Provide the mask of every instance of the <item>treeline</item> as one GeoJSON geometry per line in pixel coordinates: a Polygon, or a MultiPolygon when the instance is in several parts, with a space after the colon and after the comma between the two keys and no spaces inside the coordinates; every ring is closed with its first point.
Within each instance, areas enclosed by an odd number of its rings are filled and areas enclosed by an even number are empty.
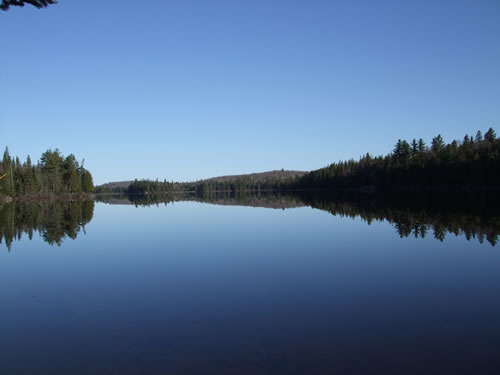
{"type": "Polygon", "coordinates": [[[123,191],[128,194],[134,194],[138,195],[149,194],[164,194],[171,193],[175,191],[175,184],[166,181],[152,180],[146,180],[148,179],[140,180],[135,179],[128,187],[123,191]]]}
{"type": "Polygon", "coordinates": [[[452,191],[457,190],[498,189],[500,185],[500,141],[491,127],[483,137],[481,131],[476,132],[475,137],[467,135],[460,142],[455,140],[446,144],[441,135],[436,135],[429,146],[422,139],[409,141],[398,140],[393,150],[388,155],[373,157],[368,153],[357,160],[341,161],[308,173],[289,171],[276,171],[267,173],[222,177],[186,183],[148,180],[135,180],[127,187],[118,187],[100,186],[96,191],[100,193],[154,194],[171,193],[188,193],[204,194],[212,192],[280,192],[304,190],[362,190],[366,191],[403,190],[443,190],[452,191]]]}
{"type": "Polygon", "coordinates": [[[8,205],[0,205],[0,244],[4,243],[10,252],[13,240],[20,240],[24,234],[32,239],[34,233],[38,232],[45,241],[52,245],[61,245],[65,238],[76,239],[77,236],[93,218],[94,204],[94,200],[43,200],[45,201],[27,202],[14,202],[8,205]]]}
{"type": "Polygon", "coordinates": [[[299,177],[275,178],[270,177],[259,180],[255,180],[249,177],[233,177],[235,178],[225,181],[205,180],[193,182],[171,182],[145,179],[141,180],[135,180],[127,187],[103,185],[96,187],[95,192],[101,194],[127,194],[136,195],[182,193],[187,193],[204,194],[212,192],[225,192],[229,193],[244,192],[265,192],[292,189],[299,182],[299,177]]]}
{"type": "Polygon", "coordinates": [[[429,148],[422,139],[410,141],[398,140],[392,152],[385,156],[373,157],[367,154],[358,161],[351,160],[334,163],[327,167],[312,172],[302,177],[299,183],[296,187],[302,189],[334,189],[371,187],[382,190],[386,189],[455,188],[498,188],[500,184],[500,140],[496,138],[496,133],[491,127],[484,136],[479,130],[475,137],[466,135],[462,142],[454,141],[446,145],[440,135],[434,137],[429,148]]]}
{"type": "Polygon", "coordinates": [[[192,192],[198,194],[204,194],[212,192],[228,192],[232,193],[241,192],[264,192],[284,190],[290,189],[294,187],[298,180],[299,179],[294,177],[282,178],[276,178],[270,177],[259,180],[255,180],[249,177],[235,177],[234,179],[227,181],[217,181],[203,180],[198,182],[179,184],[183,192],[192,192]]]}
{"type": "Polygon", "coordinates": [[[90,172],[84,168],[83,163],[79,163],[73,154],[66,156],[62,155],[58,149],[54,150],[48,150],[42,154],[40,160],[34,165],[28,155],[26,162],[21,162],[18,157],[14,158],[10,156],[8,148],[4,151],[2,162],[0,164],[0,195],[9,196],[17,196],[47,194],[82,193],[92,193],[94,190],[93,178],[90,172]]]}

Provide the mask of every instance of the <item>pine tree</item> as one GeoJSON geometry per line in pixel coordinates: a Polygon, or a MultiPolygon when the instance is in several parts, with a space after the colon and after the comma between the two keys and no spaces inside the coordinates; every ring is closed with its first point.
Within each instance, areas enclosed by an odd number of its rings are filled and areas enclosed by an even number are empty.
{"type": "Polygon", "coordinates": [[[12,160],[9,153],[8,147],[6,147],[3,155],[1,173],[0,188],[1,188],[0,192],[6,195],[14,195],[13,171],[12,164],[12,160]]]}
{"type": "Polygon", "coordinates": [[[485,133],[484,139],[490,142],[494,142],[496,139],[496,134],[494,130],[490,127],[486,134],[485,133]]]}
{"type": "Polygon", "coordinates": [[[481,142],[483,139],[483,138],[482,134],[480,130],[478,130],[475,137],[475,141],[477,142],[481,142]]]}
{"type": "Polygon", "coordinates": [[[33,174],[31,160],[29,155],[28,154],[27,159],[27,160],[24,166],[23,176],[24,190],[25,194],[32,194],[33,192],[33,174]]]}
{"type": "Polygon", "coordinates": [[[426,151],[426,145],[423,139],[421,137],[418,142],[418,149],[419,153],[422,153],[426,151]]]}
{"type": "Polygon", "coordinates": [[[42,169],[46,172],[49,185],[49,192],[54,193],[59,193],[63,182],[62,169],[63,160],[61,155],[58,149],[54,151],[49,150],[42,154],[41,159],[41,165],[42,169]]]}
{"type": "Polygon", "coordinates": [[[89,171],[85,170],[84,169],[82,176],[82,180],[81,191],[85,193],[92,193],[94,190],[94,186],[92,176],[89,171]]]}
{"type": "Polygon", "coordinates": [[[437,136],[432,139],[432,143],[431,148],[434,153],[438,153],[442,151],[444,148],[444,142],[442,137],[439,133],[437,136]]]}
{"type": "Polygon", "coordinates": [[[411,152],[412,158],[416,157],[417,155],[419,150],[417,141],[415,140],[417,139],[413,139],[411,145],[411,152]]]}

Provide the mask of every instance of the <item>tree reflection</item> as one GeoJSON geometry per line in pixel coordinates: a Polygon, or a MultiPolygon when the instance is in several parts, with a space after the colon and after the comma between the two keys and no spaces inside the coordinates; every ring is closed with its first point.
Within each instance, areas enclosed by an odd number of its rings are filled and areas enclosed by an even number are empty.
{"type": "Polygon", "coordinates": [[[94,200],[72,201],[54,200],[56,201],[22,202],[16,202],[6,205],[0,205],[0,243],[5,243],[10,252],[12,243],[15,239],[20,240],[23,234],[27,234],[31,240],[34,232],[39,232],[42,238],[51,245],[61,245],[65,238],[75,239],[80,232],[93,217],[94,204],[94,200]]]}
{"type": "Polygon", "coordinates": [[[500,231],[500,203],[494,193],[483,193],[481,197],[464,193],[440,193],[432,192],[415,194],[405,193],[386,195],[379,194],[371,195],[348,193],[323,195],[319,194],[305,193],[300,194],[303,202],[309,206],[327,211],[334,215],[354,217],[360,217],[369,224],[374,220],[385,221],[391,222],[400,238],[412,236],[419,238],[425,238],[428,232],[432,232],[433,238],[443,242],[448,234],[464,235],[467,240],[477,239],[482,244],[485,238],[493,247],[497,244],[500,231]]]}
{"type": "MultiPolygon", "coordinates": [[[[202,194],[139,195],[135,196],[99,196],[98,201],[113,204],[129,204],[137,206],[168,204],[177,201],[192,201],[223,205],[235,205],[283,209],[308,206],[326,211],[333,215],[343,217],[360,218],[370,225],[374,221],[386,221],[392,224],[400,237],[425,238],[429,235],[440,241],[444,241],[449,234],[462,235],[468,240],[487,241],[493,246],[497,245],[500,232],[500,204],[496,195],[485,193],[480,197],[460,193],[443,195],[434,193],[424,194],[406,194],[392,195],[348,193],[324,194],[318,192],[272,193],[253,194],[252,192],[206,192],[202,194]]],[[[67,238],[75,239],[93,217],[94,200],[70,201],[57,200],[37,202],[15,202],[8,205],[0,205],[0,243],[5,243],[9,251],[14,240],[20,240],[23,234],[32,239],[34,232],[39,232],[42,238],[51,245],[60,245],[67,238]]]]}
{"type": "Polygon", "coordinates": [[[387,221],[393,225],[398,235],[402,238],[406,237],[425,238],[428,234],[440,241],[444,241],[449,234],[464,235],[467,240],[477,239],[481,244],[486,239],[493,247],[497,244],[500,231],[500,202],[494,193],[483,193],[480,197],[462,192],[441,194],[434,192],[413,194],[403,193],[387,195],[379,194],[363,194],[346,191],[326,194],[321,192],[303,192],[285,193],[277,192],[256,194],[251,192],[206,192],[202,194],[172,194],[162,195],[108,196],[100,199],[111,204],[133,204],[137,206],[166,204],[176,201],[193,201],[223,205],[235,205],[281,209],[308,206],[326,211],[336,216],[354,218],[359,217],[370,225],[374,221],[387,221]]]}

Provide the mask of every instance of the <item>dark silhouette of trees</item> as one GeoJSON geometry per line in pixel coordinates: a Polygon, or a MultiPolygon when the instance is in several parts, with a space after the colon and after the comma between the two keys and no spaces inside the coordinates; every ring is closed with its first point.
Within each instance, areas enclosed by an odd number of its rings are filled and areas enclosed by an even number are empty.
{"type": "Polygon", "coordinates": [[[494,142],[496,139],[496,134],[493,128],[489,128],[489,129],[485,134],[484,139],[489,142],[494,142]]]}
{"type": "Polygon", "coordinates": [[[362,189],[369,188],[382,190],[393,189],[440,189],[444,190],[469,189],[497,189],[500,185],[500,140],[496,138],[495,131],[490,127],[484,138],[479,130],[474,140],[471,136],[466,135],[462,142],[453,141],[447,145],[440,134],[432,139],[431,148],[427,149],[423,140],[409,142],[402,140],[398,140],[391,154],[384,156],[372,157],[368,154],[362,157],[357,161],[351,160],[334,163],[327,167],[313,171],[302,177],[295,187],[301,189],[362,189]]]}
{"type": "Polygon", "coordinates": [[[24,7],[25,4],[28,4],[40,9],[41,8],[46,7],[51,4],[57,4],[57,0],[2,0],[1,4],[0,5],[0,9],[4,11],[8,10],[10,6],[15,6],[24,7]]]}
{"type": "Polygon", "coordinates": [[[98,187],[97,192],[102,193],[154,194],[186,192],[200,194],[215,192],[253,192],[307,190],[329,190],[350,189],[366,191],[385,190],[457,190],[498,189],[500,185],[500,141],[491,127],[483,138],[481,131],[477,132],[476,137],[465,135],[461,143],[455,140],[446,145],[441,135],[434,136],[429,149],[422,138],[409,142],[399,139],[391,153],[385,156],[373,156],[367,153],[357,161],[353,160],[341,161],[311,172],[277,171],[265,173],[234,176],[226,176],[193,182],[181,183],[154,180],[136,180],[127,187],[98,187]]]}
{"type": "Polygon", "coordinates": [[[165,180],[161,182],[157,180],[153,181],[154,180],[137,180],[136,178],[128,188],[124,190],[125,193],[130,194],[142,195],[147,194],[163,194],[170,193],[174,192],[174,184],[170,183],[165,180]]]}

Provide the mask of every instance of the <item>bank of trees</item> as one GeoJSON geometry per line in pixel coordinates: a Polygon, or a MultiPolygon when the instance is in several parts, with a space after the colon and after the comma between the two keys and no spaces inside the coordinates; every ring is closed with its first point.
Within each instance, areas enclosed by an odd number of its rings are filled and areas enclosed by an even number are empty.
{"type": "Polygon", "coordinates": [[[244,192],[265,192],[291,189],[298,180],[298,177],[291,177],[281,178],[276,176],[272,176],[260,179],[254,179],[248,176],[242,176],[229,179],[224,181],[210,180],[206,180],[190,183],[182,184],[182,190],[186,192],[193,192],[201,195],[212,192],[227,192],[231,193],[244,192]]]}
{"type": "Polygon", "coordinates": [[[293,171],[278,171],[256,174],[228,176],[184,183],[153,180],[135,180],[127,187],[99,187],[98,192],[107,193],[150,194],[187,192],[202,195],[214,192],[226,192],[230,193],[249,192],[312,190],[416,190],[462,190],[497,189],[500,185],[500,141],[491,127],[484,135],[479,130],[474,136],[466,135],[462,141],[453,141],[446,144],[440,134],[434,137],[428,146],[423,139],[414,139],[410,142],[403,140],[398,140],[390,154],[374,157],[367,153],[358,160],[341,161],[308,173],[293,171]]]}
{"type": "Polygon", "coordinates": [[[49,194],[86,193],[92,193],[94,190],[93,178],[90,172],[84,168],[83,163],[79,163],[73,154],[66,156],[62,155],[58,149],[54,150],[48,150],[42,154],[40,159],[35,165],[29,157],[22,163],[18,157],[13,158],[10,154],[8,148],[6,148],[0,165],[0,195],[9,196],[15,196],[49,194]]]}
{"type": "Polygon", "coordinates": [[[154,180],[145,179],[141,180],[136,179],[130,184],[128,188],[124,189],[124,192],[128,194],[135,194],[139,195],[148,194],[163,194],[170,193],[174,192],[175,188],[174,184],[166,181],[159,181],[158,179],[154,180]]]}
{"type": "Polygon", "coordinates": [[[385,156],[373,157],[367,153],[357,161],[353,160],[334,163],[327,167],[316,170],[302,177],[297,187],[304,189],[311,188],[332,189],[374,187],[378,189],[449,188],[497,188],[500,184],[500,139],[497,139],[495,132],[491,127],[484,136],[479,130],[474,137],[466,135],[461,142],[453,141],[446,145],[440,134],[433,138],[429,147],[422,139],[409,141],[403,140],[398,140],[392,152],[385,156]]]}

